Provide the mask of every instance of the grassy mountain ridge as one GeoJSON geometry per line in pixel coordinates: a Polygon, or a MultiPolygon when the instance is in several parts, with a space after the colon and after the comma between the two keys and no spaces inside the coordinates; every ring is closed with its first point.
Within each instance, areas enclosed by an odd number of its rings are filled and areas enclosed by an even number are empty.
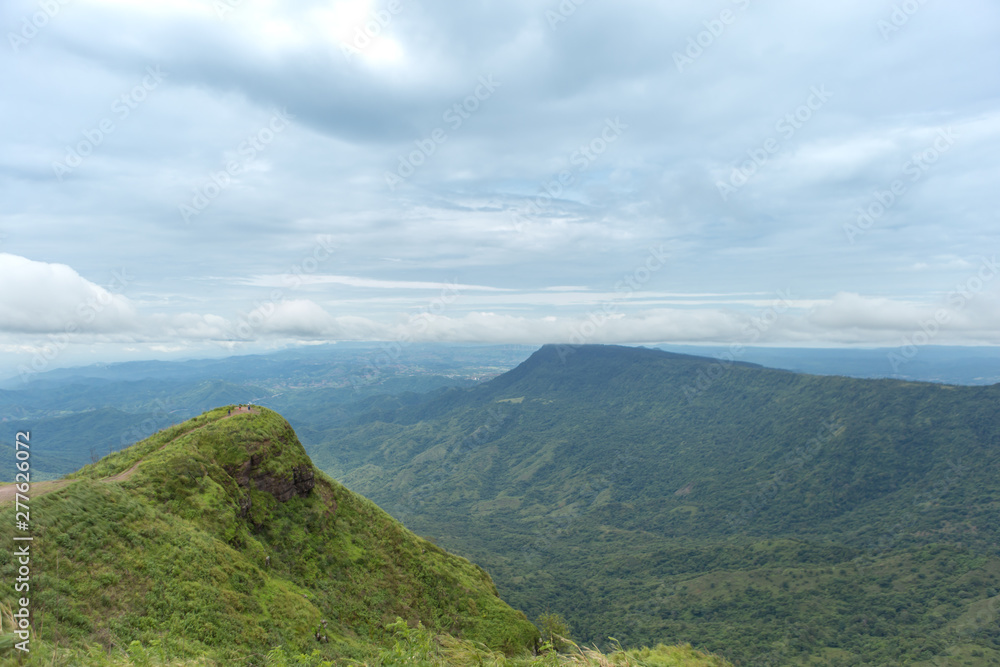
{"type": "Polygon", "coordinates": [[[471,389],[447,389],[427,396],[423,403],[382,401],[368,416],[326,434],[327,444],[309,449],[316,463],[382,505],[410,527],[489,567],[505,597],[531,614],[550,609],[563,613],[586,641],[600,641],[608,634],[628,642],[689,641],[747,664],[768,660],[782,664],[898,664],[980,652],[982,660],[1000,660],[1000,636],[989,623],[968,635],[959,633],[960,620],[981,606],[991,609],[1000,585],[1000,528],[994,518],[1000,503],[1000,424],[996,418],[1000,386],[958,387],[925,383],[813,376],[639,348],[611,346],[545,346],[515,370],[471,389]]]}
{"type": "MultiPolygon", "coordinates": [[[[516,651],[531,645],[538,633],[528,621],[497,598],[493,584],[483,570],[409,533],[374,505],[315,471],[287,422],[270,410],[228,416],[221,408],[174,427],[73,474],[65,487],[34,499],[37,593],[34,598],[35,627],[50,628],[54,642],[77,647],[96,642],[108,646],[126,646],[132,641],[159,642],[178,656],[206,655],[243,664],[276,645],[312,650],[321,619],[329,620],[324,632],[345,652],[353,643],[377,637],[386,623],[399,616],[433,630],[471,639],[497,650],[516,651]]],[[[0,554],[5,577],[17,569],[6,546],[0,554]]]]}
{"type": "MultiPolygon", "coordinates": [[[[523,615],[503,603],[485,570],[409,532],[374,504],[315,469],[288,422],[268,408],[240,409],[228,405],[175,425],[60,480],[33,484],[29,492],[32,521],[30,596],[33,627],[32,653],[26,657],[12,648],[15,639],[8,633],[16,604],[11,590],[0,594],[0,663],[33,665],[314,665],[502,665],[613,664],[654,667],[728,664],[680,645],[603,655],[577,649],[574,655],[530,655],[540,633],[523,615]]],[[[19,567],[8,538],[0,546],[0,575],[12,580],[19,567]]],[[[14,526],[11,486],[0,486],[0,526],[14,526]]]]}

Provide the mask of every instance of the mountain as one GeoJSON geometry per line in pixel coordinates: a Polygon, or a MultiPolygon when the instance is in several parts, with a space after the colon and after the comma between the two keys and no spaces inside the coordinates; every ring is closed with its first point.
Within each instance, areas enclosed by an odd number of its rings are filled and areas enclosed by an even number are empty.
{"type": "MultiPolygon", "coordinates": [[[[486,571],[412,534],[375,505],[316,470],[286,419],[269,409],[226,406],[171,427],[62,479],[30,485],[30,544],[6,539],[0,545],[0,576],[13,583],[25,561],[15,552],[29,544],[29,597],[34,631],[28,664],[115,664],[332,665],[358,659],[365,664],[468,664],[467,659],[502,661],[504,654],[516,656],[508,664],[536,664],[529,654],[540,634],[524,615],[503,603],[486,571]]],[[[657,647],[649,664],[724,665],[722,660],[701,655],[685,647],[657,647]]],[[[0,526],[15,527],[14,486],[0,487],[0,526]]],[[[0,596],[0,617],[8,633],[19,598],[10,586],[0,596]]],[[[20,654],[12,646],[19,638],[0,635],[0,660],[15,661],[20,654]]],[[[45,443],[32,437],[32,457],[45,443]]]]}
{"type": "Polygon", "coordinates": [[[1000,385],[965,387],[912,382],[814,376],[643,348],[588,346],[544,346],[515,369],[477,387],[441,389],[417,401],[377,396],[349,423],[325,432],[325,443],[309,448],[316,464],[386,508],[410,528],[488,567],[505,599],[532,616],[550,610],[563,614],[582,640],[602,642],[610,635],[627,644],[685,641],[725,655],[738,664],[897,664],[969,659],[978,664],[1000,664],[1000,524],[995,520],[1000,503],[1000,385]]]}
{"type": "MultiPolygon", "coordinates": [[[[0,381],[0,421],[12,430],[33,430],[46,440],[48,457],[35,471],[39,479],[54,479],[89,463],[95,454],[118,449],[221,404],[253,402],[279,411],[291,422],[306,446],[325,443],[328,431],[353,418],[368,397],[427,392],[448,386],[468,387],[512,369],[527,358],[533,350],[525,346],[462,346],[435,344],[368,343],[307,346],[267,354],[181,361],[137,361],[58,369],[0,381]]],[[[985,384],[1000,380],[1000,352],[992,348],[926,346],[903,357],[898,349],[821,349],[741,348],[738,360],[807,373],[935,381],[962,384],[985,384]]],[[[669,350],[704,356],[733,357],[728,347],[672,346],[669,350]]],[[[8,438],[0,439],[0,458],[11,453],[8,438]]],[[[0,480],[14,479],[10,470],[0,469],[0,480]]]]}
{"type": "MultiPolygon", "coordinates": [[[[72,472],[92,461],[94,456],[122,449],[164,428],[193,417],[219,404],[266,403],[300,424],[299,431],[309,438],[315,429],[323,427],[361,397],[386,392],[424,391],[445,386],[471,386],[473,382],[434,376],[384,378],[380,385],[355,389],[350,387],[329,387],[271,390],[256,386],[205,380],[192,385],[170,381],[135,381],[77,380],[69,384],[38,381],[17,392],[0,390],[0,417],[8,429],[35,432],[46,441],[45,455],[38,460],[34,468],[37,480],[54,479],[72,472]]],[[[6,440],[0,443],[0,456],[13,456],[13,444],[6,440]]],[[[13,480],[13,469],[0,473],[0,480],[13,480]]]]}
{"type": "MultiPolygon", "coordinates": [[[[514,366],[529,353],[517,346],[492,346],[452,347],[419,345],[393,346],[325,345],[259,355],[171,362],[130,362],[51,370],[0,383],[0,405],[0,419],[11,431],[32,430],[46,441],[46,459],[34,469],[39,479],[52,479],[72,472],[91,461],[95,454],[120,449],[165,428],[223,404],[254,402],[279,411],[293,423],[303,440],[312,441],[314,432],[340,419],[333,405],[344,407],[371,395],[429,391],[444,386],[472,386],[484,375],[491,377],[514,366]]],[[[0,439],[0,456],[13,455],[8,437],[0,439]]],[[[0,481],[13,480],[13,470],[1,469],[0,481]]]]}
{"type": "MultiPolygon", "coordinates": [[[[378,508],[315,470],[286,421],[268,409],[227,417],[227,409],[218,409],[176,426],[51,485],[59,489],[33,498],[32,513],[36,518],[32,550],[38,590],[33,599],[36,627],[51,627],[53,640],[71,646],[128,646],[133,639],[147,644],[157,640],[178,656],[209,655],[225,661],[241,661],[280,644],[305,651],[317,645],[313,635],[319,627],[338,646],[373,636],[395,616],[510,652],[530,647],[538,633],[523,615],[502,603],[485,571],[409,533],[378,508]]],[[[17,568],[7,543],[1,553],[3,575],[13,581],[17,568]]],[[[5,526],[14,523],[4,510],[5,526]]]]}
{"type": "Polygon", "coordinates": [[[391,341],[389,342],[343,343],[301,346],[274,352],[213,358],[165,361],[135,361],[104,363],[34,372],[27,366],[10,369],[10,377],[0,376],[0,388],[16,390],[40,380],[56,384],[95,380],[110,382],[155,381],[196,383],[201,381],[223,379],[229,382],[269,385],[278,380],[300,385],[318,385],[338,380],[347,380],[356,375],[362,384],[377,383],[380,379],[401,373],[412,374],[448,374],[470,371],[475,375],[490,373],[496,368],[507,370],[523,360],[534,349],[523,345],[460,345],[391,341]]]}
{"type": "MultiPolygon", "coordinates": [[[[863,378],[885,378],[958,384],[980,385],[1000,383],[1000,348],[993,346],[944,346],[926,345],[921,347],[869,348],[785,348],[745,346],[737,349],[739,360],[802,373],[845,376],[863,378]]],[[[700,356],[723,358],[732,358],[734,347],[728,346],[660,345],[661,349],[700,356]]]]}

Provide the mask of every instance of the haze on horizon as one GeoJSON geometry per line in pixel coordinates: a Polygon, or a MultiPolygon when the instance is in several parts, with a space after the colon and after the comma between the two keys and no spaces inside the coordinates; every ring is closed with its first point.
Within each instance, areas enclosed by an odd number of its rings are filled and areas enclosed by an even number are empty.
{"type": "Polygon", "coordinates": [[[135,0],[12,0],[0,6],[0,80],[4,90],[0,116],[0,378],[43,358],[45,368],[92,361],[209,356],[331,341],[386,340],[500,343],[727,343],[805,346],[997,345],[1000,341],[1000,284],[995,242],[1000,210],[993,195],[1000,151],[999,6],[986,0],[845,2],[782,7],[750,0],[683,2],[564,0],[463,4],[426,0],[296,2],[293,7],[267,0],[187,0],[159,4],[135,0]]]}

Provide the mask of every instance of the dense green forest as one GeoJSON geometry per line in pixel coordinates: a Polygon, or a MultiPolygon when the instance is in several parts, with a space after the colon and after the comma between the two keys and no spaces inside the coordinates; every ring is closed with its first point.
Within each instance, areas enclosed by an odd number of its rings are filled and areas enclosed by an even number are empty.
{"type": "MultiPolygon", "coordinates": [[[[74,471],[96,458],[130,445],[158,431],[224,404],[253,402],[277,410],[291,422],[306,445],[324,444],[327,431],[365,411],[367,398],[382,395],[416,395],[449,386],[468,387],[512,369],[527,358],[535,349],[521,345],[473,346],[418,344],[407,345],[342,344],[306,347],[265,354],[182,361],[135,361],[61,369],[0,381],[0,420],[11,430],[33,430],[46,440],[46,456],[36,464],[37,479],[54,479],[74,471]]],[[[861,377],[887,375],[885,350],[745,348],[743,358],[778,368],[861,377]]],[[[910,377],[973,384],[983,384],[996,374],[997,353],[990,348],[927,347],[905,368],[910,377]]],[[[691,346],[692,354],[728,354],[728,349],[691,346]]],[[[11,450],[8,439],[0,439],[0,457],[11,450]]],[[[0,481],[12,479],[8,471],[0,469],[0,481]]]]}
{"type": "Polygon", "coordinates": [[[945,659],[1000,665],[1000,554],[997,515],[1000,504],[1000,386],[964,387],[897,381],[811,376],[652,350],[606,346],[546,346],[517,368],[481,386],[438,390],[422,398],[372,397],[352,420],[323,434],[324,444],[309,448],[315,462],[350,487],[369,496],[411,528],[487,567],[505,598],[532,617],[547,610],[561,613],[583,641],[605,642],[610,635],[628,645],[682,641],[723,654],[738,664],[902,664],[945,659]]]}
{"type": "MultiPolygon", "coordinates": [[[[108,377],[85,382],[42,380],[0,395],[0,410],[30,418],[9,423],[36,431],[47,447],[33,464],[46,480],[89,462],[164,427],[168,430],[80,472],[71,488],[40,497],[43,503],[84,492],[89,470],[106,480],[153,441],[182,427],[180,416],[216,401],[264,401],[283,410],[318,467],[373,500],[418,533],[486,568],[506,601],[534,621],[550,611],[566,618],[573,638],[614,652],[612,637],[626,647],[687,642],[743,665],[816,664],[1000,664],[1000,555],[998,551],[998,386],[971,387],[813,376],[639,348],[547,346],[510,372],[473,387],[476,359],[460,373],[448,373],[446,363],[383,368],[371,382],[350,384],[362,365],[327,367],[310,358],[283,371],[270,362],[229,382],[190,376],[140,381],[147,368],[107,368],[108,377]]],[[[199,497],[210,485],[175,452],[176,461],[145,486],[199,497]]],[[[90,505],[117,518],[108,506],[133,503],[139,476],[118,484],[94,484],[92,488],[125,495],[78,498],[70,514],[90,505]]],[[[155,635],[128,630],[113,642],[123,652],[128,638],[175,657],[217,648],[160,644],[155,635]]],[[[376,636],[395,643],[393,611],[387,608],[360,625],[362,652],[376,636]]],[[[106,649],[110,635],[77,633],[58,618],[50,624],[71,629],[52,646],[81,646],[89,636],[106,649]]],[[[282,645],[289,656],[312,649],[274,634],[258,652],[282,645]]],[[[105,522],[89,527],[98,542],[117,538],[105,522]]],[[[79,529],[67,518],[56,526],[74,536],[79,529]]],[[[97,610],[86,606],[75,618],[89,620],[97,610]]],[[[421,620],[431,638],[443,628],[421,620]]],[[[70,554],[55,555],[60,574],[70,554]]],[[[193,363],[194,375],[214,372],[193,363]]]]}
{"type": "MultiPolygon", "coordinates": [[[[20,653],[10,631],[18,599],[11,586],[0,595],[0,659],[5,664],[54,665],[158,664],[322,665],[469,664],[597,664],[607,660],[633,665],[724,665],[723,661],[680,646],[600,655],[568,644],[563,656],[555,653],[524,614],[504,604],[485,570],[409,532],[375,505],[316,470],[287,421],[268,408],[241,409],[228,405],[164,430],[131,447],[103,458],[62,480],[32,484],[30,562],[31,654],[20,653]]],[[[10,485],[0,488],[0,522],[7,537],[0,547],[0,576],[12,582],[20,566],[9,534],[16,522],[10,485]]]]}

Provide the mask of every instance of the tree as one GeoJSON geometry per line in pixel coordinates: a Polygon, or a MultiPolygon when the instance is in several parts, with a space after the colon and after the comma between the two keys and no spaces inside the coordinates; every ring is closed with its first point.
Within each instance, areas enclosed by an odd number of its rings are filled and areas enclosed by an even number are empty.
{"type": "Polygon", "coordinates": [[[536,623],[540,630],[543,642],[551,645],[554,650],[562,652],[569,648],[570,630],[566,621],[558,614],[546,612],[539,616],[536,623]]]}

